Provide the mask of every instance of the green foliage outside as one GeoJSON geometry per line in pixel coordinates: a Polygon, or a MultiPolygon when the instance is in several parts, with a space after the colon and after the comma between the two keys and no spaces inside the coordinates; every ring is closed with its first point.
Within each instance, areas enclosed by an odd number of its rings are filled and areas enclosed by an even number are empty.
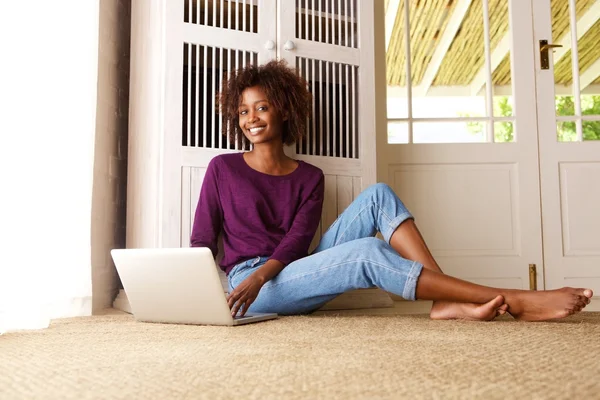
{"type": "MultiPolygon", "coordinates": [[[[495,125],[495,142],[510,142],[514,141],[514,126],[512,122],[497,122],[495,125]]],[[[583,115],[600,115],[600,96],[592,95],[585,95],[581,97],[581,106],[583,115]]],[[[558,116],[574,116],[575,106],[573,96],[556,96],[556,110],[558,116]]],[[[576,122],[557,122],[557,133],[559,141],[576,141],[576,122]]],[[[513,115],[512,108],[508,97],[494,97],[494,116],[509,117],[513,115]]],[[[583,140],[600,140],[600,121],[583,121],[583,140]]],[[[469,131],[473,134],[482,134],[485,122],[469,122],[467,124],[469,131]]],[[[461,114],[462,117],[472,117],[475,115],[461,114]]]]}

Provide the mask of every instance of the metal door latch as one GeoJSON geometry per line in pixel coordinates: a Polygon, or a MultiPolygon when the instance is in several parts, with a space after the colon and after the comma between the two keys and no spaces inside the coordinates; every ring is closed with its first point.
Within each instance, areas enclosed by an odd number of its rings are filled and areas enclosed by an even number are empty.
{"type": "Polygon", "coordinates": [[[551,49],[556,48],[563,47],[562,45],[554,44],[548,44],[548,40],[541,40],[539,41],[540,45],[540,61],[541,69],[544,70],[548,70],[549,68],[549,61],[548,50],[551,49]]]}

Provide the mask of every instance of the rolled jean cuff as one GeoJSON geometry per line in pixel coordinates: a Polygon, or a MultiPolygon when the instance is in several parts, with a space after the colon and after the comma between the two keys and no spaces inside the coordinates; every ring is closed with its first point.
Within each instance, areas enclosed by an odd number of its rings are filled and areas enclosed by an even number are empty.
{"type": "Polygon", "coordinates": [[[383,236],[385,241],[389,244],[392,236],[395,231],[401,223],[408,219],[414,219],[411,213],[407,211],[397,216],[387,224],[387,228],[381,233],[383,236]]]}
{"type": "Polygon", "coordinates": [[[402,296],[404,299],[413,301],[416,300],[416,292],[417,282],[424,266],[420,263],[415,261],[412,266],[408,274],[402,296]]]}

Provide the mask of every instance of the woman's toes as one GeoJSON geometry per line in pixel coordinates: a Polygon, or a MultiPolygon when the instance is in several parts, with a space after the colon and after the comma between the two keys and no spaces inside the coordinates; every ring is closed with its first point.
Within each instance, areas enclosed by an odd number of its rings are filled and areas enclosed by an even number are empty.
{"type": "Polygon", "coordinates": [[[504,305],[504,298],[502,295],[498,295],[492,300],[487,304],[489,304],[493,307],[500,307],[503,303],[504,305]]]}
{"type": "Polygon", "coordinates": [[[590,305],[591,300],[588,298],[584,296],[580,296],[578,303],[580,303],[582,304],[582,308],[585,308],[589,303],[590,305]]]}

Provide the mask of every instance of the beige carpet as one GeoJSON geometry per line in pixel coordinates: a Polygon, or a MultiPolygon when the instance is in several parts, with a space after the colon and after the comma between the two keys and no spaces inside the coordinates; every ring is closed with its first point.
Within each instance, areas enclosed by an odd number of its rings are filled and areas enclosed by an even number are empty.
{"type": "Polygon", "coordinates": [[[329,315],[293,317],[233,328],[136,323],[130,315],[108,315],[54,321],[48,330],[11,333],[0,336],[0,399],[67,399],[102,398],[113,399],[328,398],[501,398],[538,399],[559,398],[600,399],[600,313],[585,313],[554,323],[520,323],[507,318],[488,323],[430,321],[426,316],[343,316],[329,315]]]}

